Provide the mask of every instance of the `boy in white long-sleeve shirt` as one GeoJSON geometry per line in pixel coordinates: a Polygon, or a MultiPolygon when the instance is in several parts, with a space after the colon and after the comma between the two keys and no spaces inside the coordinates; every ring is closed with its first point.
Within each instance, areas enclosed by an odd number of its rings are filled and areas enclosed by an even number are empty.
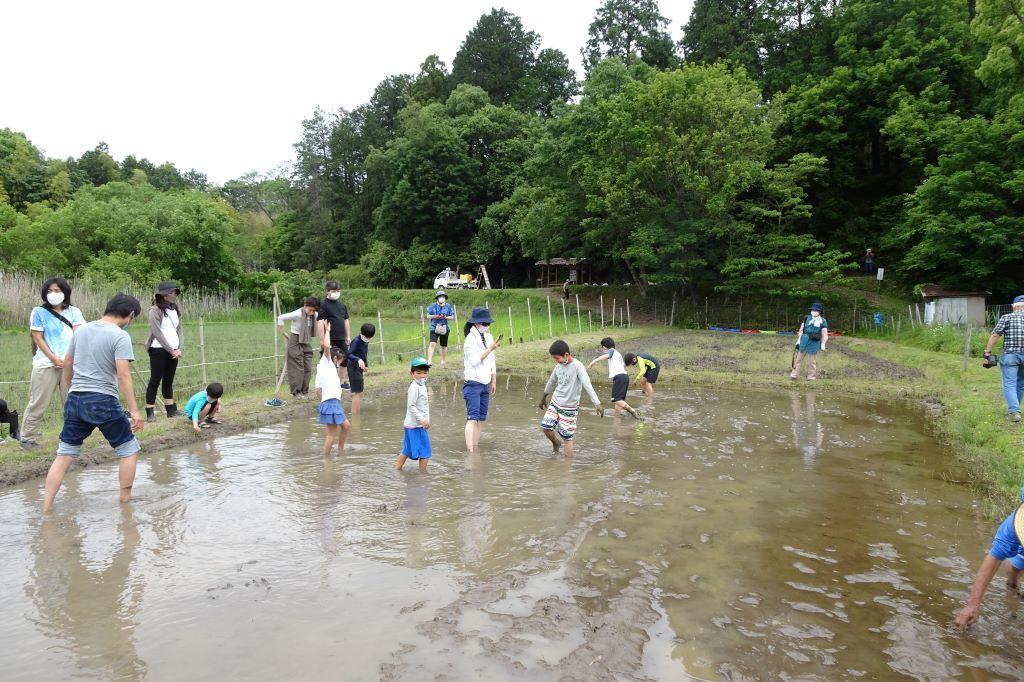
{"type": "Polygon", "coordinates": [[[573,456],[573,440],[576,430],[581,394],[584,389],[593,403],[598,415],[603,417],[604,411],[599,398],[591,383],[587,370],[581,362],[572,357],[568,344],[562,340],[557,340],[551,345],[549,352],[556,365],[544,389],[544,395],[538,407],[546,410],[541,422],[541,430],[551,442],[555,453],[564,444],[565,457],[569,458],[573,456]]]}
{"type": "Polygon", "coordinates": [[[408,459],[418,460],[420,473],[426,471],[427,461],[433,455],[427,431],[430,427],[428,394],[425,385],[429,373],[430,365],[426,358],[418,356],[411,361],[411,373],[413,380],[409,387],[407,397],[407,411],[404,423],[404,435],[403,446],[395,464],[395,470],[401,470],[408,459]]]}

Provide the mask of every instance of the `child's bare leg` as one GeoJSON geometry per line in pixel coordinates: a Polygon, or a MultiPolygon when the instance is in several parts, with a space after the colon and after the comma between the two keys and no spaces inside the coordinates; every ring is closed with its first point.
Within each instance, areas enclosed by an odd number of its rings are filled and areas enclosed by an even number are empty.
{"type": "Polygon", "coordinates": [[[119,468],[120,502],[125,503],[131,499],[131,493],[136,473],[137,455],[133,455],[120,459],[119,468]]]}
{"type": "Polygon", "coordinates": [[[428,346],[427,359],[429,364],[433,364],[433,358],[437,342],[431,341],[428,346]]]}
{"type": "Polygon", "coordinates": [[[441,356],[441,365],[444,366],[446,362],[447,351],[447,347],[445,346],[441,346],[440,350],[441,356]]]}
{"type": "Polygon", "coordinates": [[[399,454],[395,463],[394,468],[397,470],[401,470],[408,459],[407,455],[399,454]]]}
{"type": "Polygon", "coordinates": [[[327,424],[326,427],[326,435],[322,453],[324,458],[328,458],[332,449],[337,429],[337,425],[327,424]]]}
{"type": "Polygon", "coordinates": [[[482,421],[474,421],[474,451],[478,448],[481,438],[482,434],[482,421]]]}
{"type": "Polygon", "coordinates": [[[1006,567],[1006,575],[1009,589],[1017,590],[1019,587],[1019,576],[1022,571],[1013,566],[1011,562],[1007,562],[1006,567]]]}
{"type": "Polygon", "coordinates": [[[421,473],[425,473],[427,469],[427,464],[428,460],[424,458],[418,459],[419,470],[421,473]]]}
{"type": "Polygon", "coordinates": [[[553,429],[542,429],[543,433],[549,440],[552,443],[553,451],[557,453],[562,443],[554,433],[553,429]]]}
{"type": "Polygon", "coordinates": [[[362,392],[352,394],[351,413],[354,414],[359,414],[361,407],[362,392]]]}
{"type": "Polygon", "coordinates": [[[338,451],[340,456],[343,452],[351,425],[350,421],[346,419],[338,428],[338,451]]]}
{"type": "Polygon", "coordinates": [[[618,416],[620,409],[624,410],[628,413],[634,418],[639,419],[639,415],[637,411],[633,408],[625,401],[619,401],[615,403],[616,407],[616,413],[618,416]]]}
{"type": "Polygon", "coordinates": [[[465,428],[465,440],[467,451],[471,453],[475,452],[474,440],[475,432],[474,434],[475,429],[474,424],[477,423],[473,420],[467,420],[465,428]]]}
{"type": "Polygon", "coordinates": [[[653,385],[649,382],[643,379],[643,389],[648,398],[654,398],[654,392],[653,385]]]}
{"type": "Polygon", "coordinates": [[[564,441],[564,456],[567,458],[572,458],[574,449],[573,440],[569,439],[564,441]]]}
{"type": "Polygon", "coordinates": [[[46,478],[43,509],[46,511],[52,510],[54,499],[61,485],[63,479],[74,458],[66,455],[57,455],[50,467],[46,478]]]}

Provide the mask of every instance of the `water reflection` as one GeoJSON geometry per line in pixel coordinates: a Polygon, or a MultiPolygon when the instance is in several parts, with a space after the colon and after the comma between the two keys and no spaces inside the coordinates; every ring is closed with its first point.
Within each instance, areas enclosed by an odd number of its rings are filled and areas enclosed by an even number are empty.
{"type": "MultiPolygon", "coordinates": [[[[136,559],[140,536],[134,512],[130,505],[120,505],[120,519],[114,532],[104,535],[102,547],[97,548],[95,557],[83,545],[84,533],[77,519],[46,515],[32,544],[34,563],[26,590],[38,613],[37,626],[47,634],[62,641],[75,658],[76,667],[88,670],[103,679],[138,680],[146,676],[147,667],[136,651],[135,640],[138,613],[143,595],[144,581],[132,579],[132,567],[136,559]]],[[[100,528],[90,527],[90,533],[102,532],[100,528]]]]}
{"type": "Polygon", "coordinates": [[[790,396],[790,402],[792,417],[791,422],[794,448],[802,454],[805,466],[810,469],[814,464],[824,444],[825,432],[823,423],[818,417],[816,406],[817,398],[815,392],[809,392],[802,396],[795,393],[790,396]]]}

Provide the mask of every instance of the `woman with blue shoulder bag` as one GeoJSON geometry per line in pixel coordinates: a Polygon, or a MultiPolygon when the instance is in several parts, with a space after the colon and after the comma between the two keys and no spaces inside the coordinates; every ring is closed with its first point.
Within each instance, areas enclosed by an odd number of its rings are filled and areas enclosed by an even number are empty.
{"type": "Polygon", "coordinates": [[[817,366],[816,357],[819,352],[825,350],[828,338],[827,321],[823,315],[823,307],[821,303],[815,301],[811,306],[808,314],[797,332],[798,338],[796,346],[797,350],[790,375],[791,380],[799,378],[803,361],[806,358],[808,364],[807,379],[815,381],[817,366]]]}

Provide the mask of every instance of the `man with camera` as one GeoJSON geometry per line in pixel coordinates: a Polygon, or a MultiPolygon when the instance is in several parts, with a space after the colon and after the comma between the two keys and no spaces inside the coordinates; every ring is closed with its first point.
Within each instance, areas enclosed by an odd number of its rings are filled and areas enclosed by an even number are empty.
{"type": "Polygon", "coordinates": [[[992,355],[992,351],[999,337],[1003,335],[1004,341],[1002,353],[998,360],[1002,375],[1003,392],[1012,421],[1021,422],[1021,403],[1024,398],[1024,294],[1013,299],[1012,311],[1000,317],[990,336],[984,352],[985,366],[990,367],[996,364],[996,358],[992,355]]]}

